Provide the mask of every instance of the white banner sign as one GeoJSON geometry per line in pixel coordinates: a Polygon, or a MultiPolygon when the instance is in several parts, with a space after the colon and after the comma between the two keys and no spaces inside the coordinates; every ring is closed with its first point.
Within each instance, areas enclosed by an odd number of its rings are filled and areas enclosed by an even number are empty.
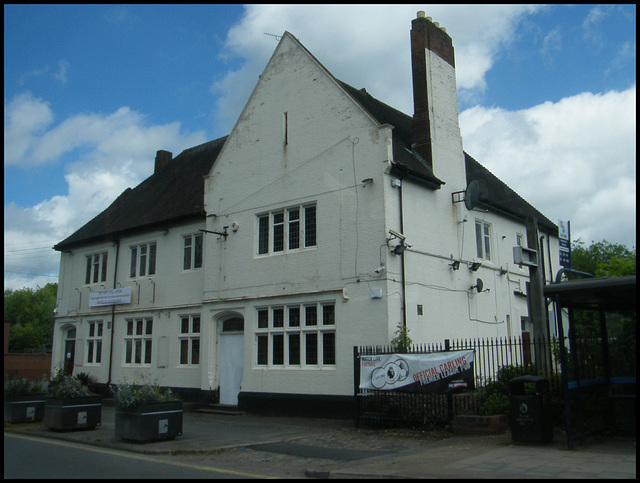
{"type": "Polygon", "coordinates": [[[472,363],[474,359],[474,350],[465,350],[423,354],[404,354],[360,355],[360,389],[381,390],[401,390],[414,392],[444,392],[459,388],[473,389],[473,376],[472,363]]]}
{"type": "Polygon", "coordinates": [[[89,307],[106,306],[120,304],[131,304],[131,287],[126,287],[124,288],[120,288],[94,292],[90,292],[89,297],[89,307]]]}

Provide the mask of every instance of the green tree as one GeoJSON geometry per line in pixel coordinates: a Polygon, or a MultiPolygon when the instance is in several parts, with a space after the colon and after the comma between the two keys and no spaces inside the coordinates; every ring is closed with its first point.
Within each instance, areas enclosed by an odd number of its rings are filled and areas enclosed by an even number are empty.
{"type": "Polygon", "coordinates": [[[16,290],[4,290],[4,321],[12,323],[9,343],[10,350],[23,350],[27,348],[50,348],[52,344],[54,317],[53,311],[56,305],[57,291],[57,284],[51,283],[44,287],[35,289],[27,288],[16,290]]]}
{"type": "Polygon", "coordinates": [[[571,260],[571,266],[573,269],[593,274],[597,277],[636,275],[636,248],[629,249],[623,245],[611,243],[605,240],[598,242],[593,242],[588,248],[580,238],[572,243],[571,260]]]}

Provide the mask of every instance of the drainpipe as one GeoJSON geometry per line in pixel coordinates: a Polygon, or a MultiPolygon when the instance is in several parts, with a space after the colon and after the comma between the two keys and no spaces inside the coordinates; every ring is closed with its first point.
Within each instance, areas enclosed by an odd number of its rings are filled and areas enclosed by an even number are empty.
{"type": "MultiPolygon", "coordinates": [[[[401,272],[402,294],[402,326],[406,329],[407,323],[406,300],[406,289],[405,266],[405,262],[404,251],[400,254],[401,258],[401,272]]],[[[402,177],[399,189],[398,187],[399,195],[400,221],[400,233],[404,235],[403,220],[403,202],[402,191],[403,179],[402,177]]]]}
{"type": "MultiPolygon", "coordinates": [[[[115,327],[115,304],[113,304],[111,314],[111,331],[110,335],[109,358],[109,368],[108,375],[107,388],[111,385],[112,370],[113,348],[114,335],[115,327]]],[[[117,270],[119,254],[119,238],[116,241],[116,252],[113,283],[113,288],[116,289],[117,279],[117,270]]]]}

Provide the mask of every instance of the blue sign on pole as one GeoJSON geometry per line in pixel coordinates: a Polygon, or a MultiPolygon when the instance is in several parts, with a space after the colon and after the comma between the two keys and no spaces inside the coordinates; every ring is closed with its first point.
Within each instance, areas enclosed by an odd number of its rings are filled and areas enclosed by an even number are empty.
{"type": "Polygon", "coordinates": [[[562,221],[561,219],[558,223],[559,233],[558,232],[559,240],[559,259],[560,265],[566,268],[571,268],[571,258],[570,235],[570,221],[562,221]]]}

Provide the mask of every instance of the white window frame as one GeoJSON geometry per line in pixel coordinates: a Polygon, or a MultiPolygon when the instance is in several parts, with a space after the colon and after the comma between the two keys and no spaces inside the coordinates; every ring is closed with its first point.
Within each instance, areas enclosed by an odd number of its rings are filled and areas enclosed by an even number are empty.
{"type": "Polygon", "coordinates": [[[103,329],[104,325],[102,320],[96,320],[94,321],[88,321],[87,325],[88,329],[86,358],[86,365],[101,365],[103,329]]]}
{"type": "Polygon", "coordinates": [[[201,358],[200,346],[201,330],[201,314],[180,315],[180,324],[178,364],[180,367],[199,366],[201,358]],[[193,361],[194,353],[198,354],[198,360],[195,362],[193,361]],[[184,354],[186,357],[186,362],[182,362],[184,354]]]}
{"type": "Polygon", "coordinates": [[[141,317],[132,319],[126,319],[125,335],[124,340],[124,366],[138,366],[149,367],[151,363],[153,340],[153,318],[149,317],[141,317]],[[139,361],[136,360],[138,355],[140,355],[139,361]]]}
{"type": "Polygon", "coordinates": [[[317,209],[315,203],[298,205],[263,213],[257,214],[256,239],[256,255],[261,256],[297,252],[307,249],[317,248],[317,209]]]}
{"type": "Polygon", "coordinates": [[[254,367],[259,368],[282,369],[323,369],[336,367],[336,337],[335,302],[318,302],[297,304],[276,305],[257,308],[255,332],[255,348],[254,367]],[[308,348],[315,342],[315,350],[311,353],[308,348]]]}
{"type": "Polygon", "coordinates": [[[203,233],[196,233],[196,234],[183,235],[182,252],[182,270],[187,271],[201,269],[204,263],[204,240],[203,233]],[[197,260],[198,250],[197,252],[198,245],[197,240],[199,240],[199,260],[197,260]]]}
{"type": "Polygon", "coordinates": [[[478,258],[490,261],[492,260],[492,246],[491,242],[492,234],[492,225],[482,220],[475,220],[476,240],[476,253],[478,258]]]}
{"type": "Polygon", "coordinates": [[[150,276],[156,274],[157,254],[157,242],[150,242],[141,244],[130,246],[130,251],[131,255],[130,260],[130,266],[129,277],[131,279],[150,276]]]}
{"type": "Polygon", "coordinates": [[[86,257],[85,285],[89,285],[93,284],[106,282],[107,278],[107,274],[108,252],[101,252],[88,255],[86,257]]]}

